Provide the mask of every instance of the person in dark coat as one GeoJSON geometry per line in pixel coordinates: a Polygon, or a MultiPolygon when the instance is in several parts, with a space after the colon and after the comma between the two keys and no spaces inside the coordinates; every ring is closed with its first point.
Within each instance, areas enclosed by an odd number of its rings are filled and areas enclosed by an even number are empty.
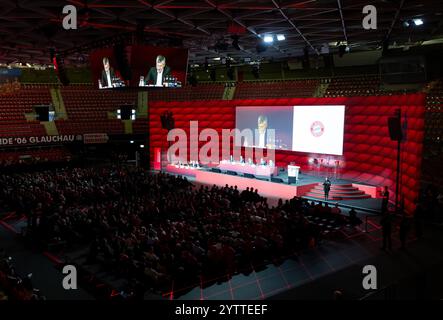
{"type": "Polygon", "coordinates": [[[163,56],[159,55],[156,59],[156,66],[151,68],[146,76],[145,81],[145,85],[148,84],[152,84],[156,86],[162,86],[165,81],[166,77],[170,77],[171,75],[171,70],[166,64],[166,58],[163,56]]]}
{"type": "Polygon", "coordinates": [[[331,186],[331,182],[328,177],[326,177],[325,182],[323,184],[325,200],[328,200],[330,190],[331,186]]]}

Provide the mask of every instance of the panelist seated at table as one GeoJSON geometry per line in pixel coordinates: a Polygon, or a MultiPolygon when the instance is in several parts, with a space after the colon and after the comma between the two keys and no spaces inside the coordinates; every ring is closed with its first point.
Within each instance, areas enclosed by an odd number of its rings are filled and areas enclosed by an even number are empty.
{"type": "Polygon", "coordinates": [[[176,164],[175,166],[177,167],[184,168],[190,168],[190,166],[187,162],[183,162],[179,160],[176,164]]]}
{"type": "Polygon", "coordinates": [[[194,168],[200,168],[200,165],[198,161],[191,161],[190,164],[191,167],[194,168]]]}

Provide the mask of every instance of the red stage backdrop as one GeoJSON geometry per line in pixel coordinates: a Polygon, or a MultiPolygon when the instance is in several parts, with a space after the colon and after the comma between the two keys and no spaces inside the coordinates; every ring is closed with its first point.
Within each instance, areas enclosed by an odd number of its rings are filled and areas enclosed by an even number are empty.
{"type": "MultiPolygon", "coordinates": [[[[155,148],[161,148],[167,151],[168,143],[166,139],[167,131],[161,128],[160,115],[165,111],[172,111],[175,119],[175,127],[184,129],[189,134],[189,121],[198,121],[199,131],[205,128],[213,128],[221,135],[222,129],[232,129],[235,125],[235,106],[244,106],[346,105],[345,119],[344,152],[343,156],[334,156],[300,153],[289,151],[276,151],[276,157],[277,165],[285,167],[291,162],[301,166],[302,171],[314,171],[312,159],[328,159],[332,162],[340,161],[340,177],[379,186],[388,186],[391,193],[391,201],[394,201],[396,172],[396,142],[390,140],[388,125],[388,118],[394,115],[395,109],[400,108],[405,122],[405,140],[402,144],[400,191],[403,196],[406,210],[411,214],[415,208],[414,204],[418,195],[424,127],[424,111],[425,95],[421,94],[386,96],[361,97],[317,98],[289,99],[193,101],[189,102],[153,102],[149,104],[150,138],[150,153],[153,158],[155,148]]],[[[206,142],[199,142],[200,146],[206,142]]]]}

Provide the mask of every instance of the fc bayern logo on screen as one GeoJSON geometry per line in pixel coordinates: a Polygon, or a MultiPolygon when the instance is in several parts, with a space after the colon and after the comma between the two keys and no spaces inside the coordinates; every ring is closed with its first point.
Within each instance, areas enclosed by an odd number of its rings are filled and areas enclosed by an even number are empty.
{"type": "Polygon", "coordinates": [[[311,132],[314,137],[319,137],[323,135],[325,128],[322,122],[318,121],[316,121],[312,123],[310,128],[311,132]]]}

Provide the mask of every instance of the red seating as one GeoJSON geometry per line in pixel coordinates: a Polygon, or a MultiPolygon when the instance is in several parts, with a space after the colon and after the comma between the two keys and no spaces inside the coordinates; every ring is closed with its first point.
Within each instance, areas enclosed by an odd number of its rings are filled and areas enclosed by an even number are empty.
{"type": "Polygon", "coordinates": [[[368,75],[369,76],[353,77],[340,77],[334,78],[327,80],[328,86],[324,96],[327,97],[358,96],[372,96],[381,94],[386,93],[380,90],[380,81],[378,76],[368,75]]]}
{"type": "Polygon", "coordinates": [[[131,90],[125,91],[99,90],[90,85],[78,85],[65,87],[61,91],[68,118],[68,120],[56,120],[57,127],[60,134],[104,133],[113,134],[124,134],[124,125],[120,120],[114,119],[108,119],[108,112],[115,112],[119,106],[130,104],[137,105],[137,91],[131,90]]]}
{"type": "Polygon", "coordinates": [[[63,161],[71,159],[71,155],[69,151],[65,148],[61,146],[56,146],[48,148],[42,148],[26,149],[15,151],[0,151],[0,166],[6,166],[29,163],[43,163],[48,162],[63,161]]]}
{"type": "Polygon", "coordinates": [[[290,80],[286,81],[280,80],[282,81],[250,82],[242,82],[237,85],[235,93],[235,99],[253,99],[276,98],[312,97],[321,81],[317,80],[290,80]]]}
{"type": "Polygon", "coordinates": [[[23,86],[20,90],[10,95],[6,95],[0,96],[0,137],[28,136],[33,135],[42,135],[46,134],[43,126],[38,122],[28,122],[25,117],[25,113],[29,113],[33,112],[33,105],[50,104],[52,101],[48,87],[33,87],[23,86]]]}
{"type": "Polygon", "coordinates": [[[442,153],[441,145],[443,138],[443,81],[439,81],[429,85],[426,101],[425,126],[424,145],[425,145],[422,172],[422,180],[428,183],[436,185],[443,185],[443,173],[441,169],[441,159],[442,153]]]}
{"type": "Polygon", "coordinates": [[[179,101],[202,100],[218,100],[222,99],[224,91],[224,84],[200,84],[196,86],[185,86],[181,88],[168,88],[154,89],[148,92],[148,100],[155,101],[179,101]]]}

